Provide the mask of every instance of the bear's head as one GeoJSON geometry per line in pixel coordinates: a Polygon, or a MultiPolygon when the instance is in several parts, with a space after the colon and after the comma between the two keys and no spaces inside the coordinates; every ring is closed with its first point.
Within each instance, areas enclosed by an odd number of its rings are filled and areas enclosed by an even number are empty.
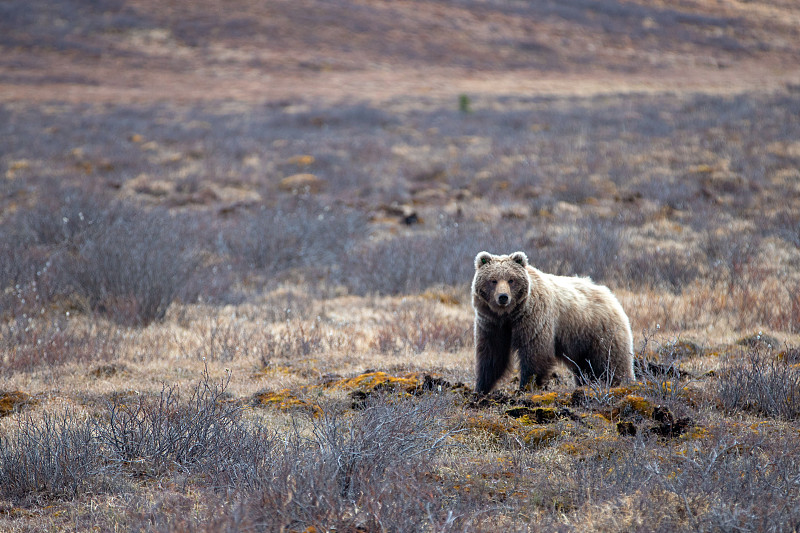
{"type": "Polygon", "coordinates": [[[476,308],[489,309],[495,314],[502,315],[509,313],[526,300],[530,293],[530,280],[528,270],[528,258],[524,252],[519,251],[509,255],[494,255],[484,251],[479,253],[475,259],[475,274],[472,287],[473,297],[473,304],[476,308]]]}

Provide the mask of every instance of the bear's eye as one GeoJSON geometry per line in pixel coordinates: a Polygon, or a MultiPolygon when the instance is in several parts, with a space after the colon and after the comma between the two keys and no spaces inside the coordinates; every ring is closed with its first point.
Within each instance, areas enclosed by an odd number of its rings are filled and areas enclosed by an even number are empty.
{"type": "Polygon", "coordinates": [[[496,279],[492,279],[491,281],[490,279],[490,283],[493,285],[496,285],[497,284],[497,280],[496,279]]]}
{"type": "Polygon", "coordinates": [[[512,279],[511,278],[508,282],[509,285],[513,285],[514,284],[514,280],[512,279]]]}

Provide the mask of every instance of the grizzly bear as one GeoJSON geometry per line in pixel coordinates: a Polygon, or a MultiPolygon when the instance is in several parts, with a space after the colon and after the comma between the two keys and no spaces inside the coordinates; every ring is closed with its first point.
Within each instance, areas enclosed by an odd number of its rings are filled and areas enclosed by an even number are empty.
{"type": "Polygon", "coordinates": [[[475,313],[474,331],[476,354],[476,392],[487,395],[510,366],[512,353],[516,352],[520,371],[519,388],[524,391],[534,377],[536,386],[543,387],[553,376],[556,363],[562,360],[572,371],[578,384],[588,379],[604,379],[614,384],[634,379],[632,334],[629,319],[616,298],[607,287],[595,284],[588,278],[556,276],[542,272],[530,265],[526,254],[519,251],[509,255],[494,255],[484,251],[475,257],[475,274],[472,285],[472,296],[475,313]]]}

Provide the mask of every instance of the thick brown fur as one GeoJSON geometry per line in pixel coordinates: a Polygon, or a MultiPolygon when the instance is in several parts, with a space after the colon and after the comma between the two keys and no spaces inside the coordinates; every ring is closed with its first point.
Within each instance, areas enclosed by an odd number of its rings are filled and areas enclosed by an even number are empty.
{"type": "Polygon", "coordinates": [[[632,334],[629,319],[616,298],[607,287],[595,284],[588,278],[556,276],[542,272],[531,266],[525,253],[517,252],[510,255],[496,255],[481,251],[476,257],[472,293],[475,320],[474,329],[476,352],[476,392],[488,394],[510,366],[512,354],[517,353],[520,371],[520,389],[525,389],[533,379],[540,388],[552,378],[557,361],[563,361],[572,370],[578,383],[588,379],[606,379],[615,384],[634,379],[632,334]]]}

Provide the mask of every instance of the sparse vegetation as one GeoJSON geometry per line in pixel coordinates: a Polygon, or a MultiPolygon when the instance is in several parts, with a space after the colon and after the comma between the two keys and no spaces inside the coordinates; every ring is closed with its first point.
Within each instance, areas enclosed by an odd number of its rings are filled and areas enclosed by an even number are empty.
{"type": "Polygon", "coordinates": [[[800,7],[788,0],[719,3],[702,0],[656,6],[642,0],[488,2],[304,0],[269,3],[235,0],[222,12],[206,2],[181,2],[177,9],[155,10],[143,0],[12,2],[0,3],[0,526],[3,531],[795,531],[800,529],[800,172],[800,93],[795,75],[800,47],[795,26],[800,7]],[[638,382],[616,386],[601,378],[576,385],[565,367],[548,388],[520,393],[512,371],[489,396],[476,396],[469,284],[475,255],[482,250],[499,253],[523,249],[536,267],[555,274],[588,276],[612,288],[633,321],[638,382]]]}
{"type": "Polygon", "coordinates": [[[91,423],[78,413],[67,410],[62,412],[46,413],[36,417],[26,414],[19,417],[15,426],[6,430],[6,434],[0,437],[0,476],[2,497],[19,502],[41,504],[60,499],[72,499],[82,494],[103,491],[113,478],[104,466],[103,450],[98,446],[91,423]]]}
{"type": "Polygon", "coordinates": [[[718,386],[718,393],[723,406],[730,411],[745,411],[765,417],[793,420],[800,416],[800,369],[795,362],[787,358],[787,354],[794,353],[796,349],[780,352],[772,347],[756,346],[732,355],[727,364],[722,368],[718,386]]]}

